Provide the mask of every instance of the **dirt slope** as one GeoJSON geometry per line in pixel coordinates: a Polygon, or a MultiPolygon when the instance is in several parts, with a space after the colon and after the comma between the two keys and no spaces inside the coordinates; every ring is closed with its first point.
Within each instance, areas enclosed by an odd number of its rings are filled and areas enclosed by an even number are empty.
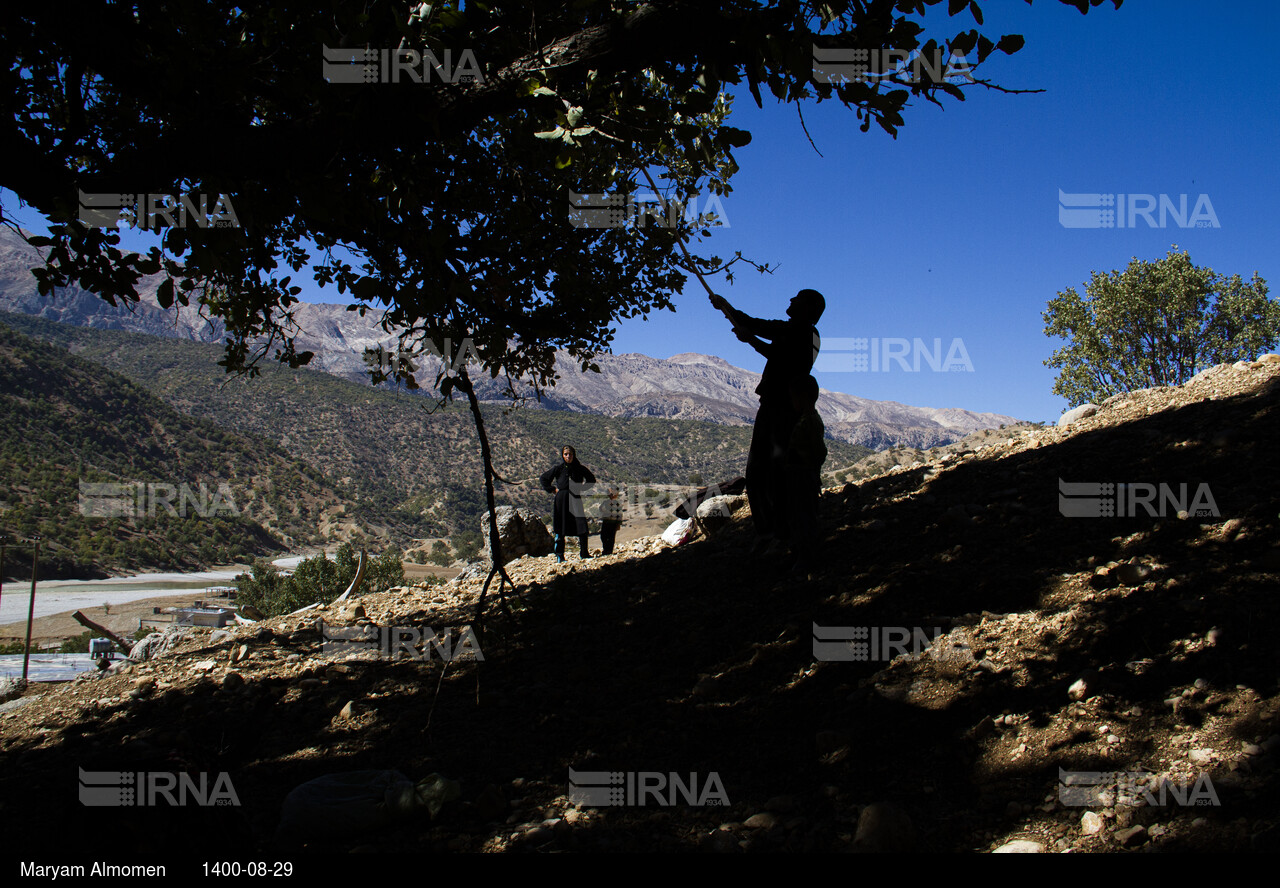
{"type": "MultiPolygon", "coordinates": [[[[672,550],[649,538],[588,562],[523,559],[510,567],[520,592],[508,607],[489,607],[480,662],[352,660],[338,664],[322,652],[315,612],[267,621],[214,644],[207,636],[128,672],[35,691],[40,697],[0,717],[0,795],[14,848],[60,828],[116,849],[172,848],[190,830],[211,830],[242,854],[361,849],[380,852],[612,850],[837,851],[880,847],[930,851],[994,850],[1020,839],[1048,851],[1274,850],[1280,664],[1270,634],[1278,616],[1280,473],[1273,440],[1280,425],[1280,360],[1214,369],[1181,388],[1132,392],[1066,429],[1014,430],[926,463],[825,492],[821,508],[823,567],[807,580],[750,554],[750,523],[736,520],[716,536],[672,550]],[[302,837],[301,848],[276,837],[282,801],[291,788],[324,773],[394,767],[414,779],[436,772],[460,781],[462,796],[433,821],[413,817],[368,833],[302,837]],[[76,801],[76,768],[228,772],[240,806],[120,809],[108,823],[76,801]],[[1059,481],[1207,485],[1218,514],[1065,518],[1058,507],[1059,481]],[[568,799],[570,770],[696,774],[704,789],[714,772],[729,804],[575,808],[568,799]],[[947,635],[923,654],[888,662],[815,660],[814,627],[936,627],[947,635]],[[1105,793],[1091,806],[1074,806],[1061,771],[1150,773],[1132,792],[1166,804],[1129,805],[1105,793]]],[[[431,589],[408,588],[362,599],[364,613],[322,611],[327,622],[446,628],[471,623],[478,583],[431,589]]]]}

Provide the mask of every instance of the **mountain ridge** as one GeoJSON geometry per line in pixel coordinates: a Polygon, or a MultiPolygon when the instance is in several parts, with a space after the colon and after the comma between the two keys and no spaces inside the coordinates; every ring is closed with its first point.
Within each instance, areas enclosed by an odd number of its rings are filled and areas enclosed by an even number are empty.
{"type": "MultiPolygon", "coordinates": [[[[586,373],[562,350],[556,357],[558,381],[536,401],[543,408],[624,418],[653,417],[706,421],[729,425],[751,425],[758,407],[755,390],[761,376],[710,354],[684,353],[664,359],[636,353],[598,355],[599,373],[586,373]]],[[[50,299],[39,294],[28,268],[39,261],[37,252],[8,230],[0,232],[0,309],[84,327],[119,330],[200,342],[220,342],[225,328],[219,320],[202,318],[192,306],[161,309],[155,295],[162,277],[154,275],[139,281],[139,302],[130,308],[111,306],[93,294],[76,287],[61,289],[50,299]]],[[[973,431],[1021,422],[1013,416],[945,407],[917,407],[890,401],[877,401],[823,389],[818,404],[830,438],[879,450],[897,446],[924,448],[952,443],[973,431]]],[[[377,312],[359,313],[337,303],[298,303],[293,312],[300,329],[297,350],[314,352],[311,367],[364,385],[369,383],[363,350],[392,346],[395,337],[383,329],[377,312]]],[[[501,401],[504,384],[486,377],[476,382],[479,394],[486,400],[501,401]]]]}

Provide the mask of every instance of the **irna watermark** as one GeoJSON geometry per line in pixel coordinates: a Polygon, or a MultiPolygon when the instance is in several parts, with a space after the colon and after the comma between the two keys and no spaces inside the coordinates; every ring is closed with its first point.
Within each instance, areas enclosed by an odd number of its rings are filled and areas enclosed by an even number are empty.
{"type": "Polygon", "coordinates": [[[813,622],[812,652],[815,660],[831,662],[854,661],[886,662],[898,656],[920,655],[930,648],[936,639],[943,634],[940,627],[859,627],[837,626],[822,627],[813,622]]]}
{"type": "Polygon", "coordinates": [[[219,772],[210,787],[208,774],[202,771],[194,779],[191,774],[159,771],[89,771],[79,768],[79,800],[82,805],[94,807],[153,807],[163,803],[168,806],[179,807],[194,804],[201,806],[239,806],[240,802],[227,772],[219,772]]]}
{"type": "Polygon", "coordinates": [[[79,512],[83,517],[98,518],[154,518],[161,514],[184,518],[191,514],[201,518],[216,518],[220,514],[233,517],[239,515],[229,485],[224,482],[211,494],[206,484],[200,482],[194,490],[189,483],[176,484],[144,482],[108,482],[104,483],[79,481],[79,512]]]}
{"type": "Polygon", "coordinates": [[[1162,482],[1158,484],[1142,482],[1068,482],[1058,478],[1059,510],[1064,517],[1133,517],[1139,515],[1139,506],[1145,516],[1164,517],[1181,513],[1196,517],[1220,517],[1220,512],[1208,484],[1201,483],[1196,486],[1194,493],[1189,496],[1189,484],[1182,482],[1175,486],[1162,482]]]}
{"type": "Polygon", "coordinates": [[[447,663],[469,655],[480,662],[484,657],[473,629],[467,626],[438,633],[430,627],[361,625],[334,627],[321,620],[317,623],[322,637],[321,650],[323,654],[344,657],[359,653],[372,652],[381,658],[394,659],[402,658],[422,662],[437,658],[447,663]]]}
{"type": "Polygon", "coordinates": [[[697,807],[730,805],[723,783],[714,770],[701,777],[696,771],[685,775],[675,772],[629,771],[579,771],[569,768],[569,799],[577,807],[648,806],[672,807],[681,804],[697,807]]]}
{"type": "Polygon", "coordinates": [[[857,337],[853,338],[829,338],[821,342],[822,348],[813,365],[813,372],[889,372],[895,369],[904,372],[921,372],[922,367],[935,372],[973,372],[974,368],[962,338],[952,338],[944,354],[942,338],[933,338],[931,347],[921,338],[908,339],[895,337],[857,337]]]}
{"type": "Polygon", "coordinates": [[[676,228],[682,225],[730,227],[718,195],[708,195],[700,210],[696,197],[687,203],[674,199],[665,199],[651,193],[630,194],[584,193],[569,192],[569,220],[573,227],[581,229],[638,228],[650,227],[676,228]]]}
{"type": "Polygon", "coordinates": [[[455,351],[451,337],[445,337],[438,348],[435,340],[423,339],[420,350],[412,351],[397,347],[379,345],[374,348],[366,348],[363,354],[363,360],[370,369],[389,375],[399,371],[403,373],[413,373],[419,368],[416,362],[426,357],[438,358],[444,365],[446,373],[456,375],[461,368],[480,360],[471,337],[465,337],[455,351]]]}
{"type": "Polygon", "coordinates": [[[322,45],[322,76],[326,82],[343,84],[406,83],[426,84],[436,82],[444,84],[484,83],[484,74],[471,48],[462,49],[455,60],[452,49],[444,49],[441,56],[429,49],[419,51],[414,49],[334,48],[322,45]]]}
{"type": "Polygon", "coordinates": [[[1186,193],[1176,195],[1177,203],[1170,194],[1128,193],[1066,193],[1058,189],[1058,218],[1063,228],[1136,228],[1140,219],[1150,228],[1166,228],[1170,219],[1180,228],[1221,228],[1216,213],[1207,194],[1199,194],[1190,210],[1186,193]]]}
{"type": "Polygon", "coordinates": [[[917,84],[923,82],[925,74],[931,82],[976,82],[970,66],[962,53],[945,51],[939,46],[931,53],[888,48],[869,49],[865,48],[825,47],[813,45],[812,73],[815,81],[832,84],[863,83],[885,80],[896,83],[917,84]]]}
{"type": "Polygon", "coordinates": [[[1065,806],[1078,807],[1149,806],[1164,807],[1171,803],[1180,806],[1220,806],[1220,802],[1212,782],[1207,774],[1199,773],[1193,783],[1176,783],[1147,771],[1125,771],[1105,772],[1067,771],[1059,768],[1058,800],[1065,806]]]}
{"type": "Polygon", "coordinates": [[[203,194],[101,193],[90,194],[79,191],[78,219],[84,226],[96,228],[137,228],[151,230],[159,227],[186,228],[193,226],[200,228],[239,228],[240,222],[230,197],[226,192],[214,195],[203,194]]]}

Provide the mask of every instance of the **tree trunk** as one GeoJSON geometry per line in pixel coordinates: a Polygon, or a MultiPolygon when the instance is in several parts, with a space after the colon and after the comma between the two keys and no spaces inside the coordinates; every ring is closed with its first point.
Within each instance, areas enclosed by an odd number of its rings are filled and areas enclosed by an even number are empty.
{"type": "Polygon", "coordinates": [[[488,511],[491,569],[485,583],[478,603],[474,620],[477,640],[483,648],[483,608],[489,587],[495,575],[499,576],[498,594],[505,602],[505,585],[510,584],[514,591],[515,585],[505,571],[501,554],[499,535],[496,520],[496,510],[494,484],[495,473],[493,469],[490,447],[478,399],[465,366],[461,366],[458,370],[456,387],[466,394],[479,437],[484,473],[486,500],[488,511]]]}

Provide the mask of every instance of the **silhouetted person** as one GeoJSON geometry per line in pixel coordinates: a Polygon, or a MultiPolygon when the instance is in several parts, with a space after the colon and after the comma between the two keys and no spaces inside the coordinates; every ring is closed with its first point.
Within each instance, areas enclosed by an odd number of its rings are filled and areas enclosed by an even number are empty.
{"type": "Polygon", "coordinates": [[[589,558],[588,543],[588,527],[581,496],[586,487],[597,480],[591,471],[577,461],[574,447],[565,445],[561,450],[562,461],[541,475],[540,481],[546,492],[556,494],[553,509],[553,530],[554,550],[558,562],[564,562],[565,542],[566,535],[571,534],[578,536],[580,541],[580,558],[589,558]]]}
{"type": "Polygon", "coordinates": [[[751,317],[733,308],[723,296],[713,295],[710,302],[731,321],[736,335],[766,357],[766,364],[756,391],[760,398],[746,469],[747,491],[757,536],[756,551],[763,550],[771,539],[788,540],[790,536],[786,491],[782,483],[784,454],[793,427],[799,415],[792,404],[789,392],[790,382],[808,377],[818,352],[820,340],[816,324],[825,310],[825,298],[815,290],[803,289],[791,300],[787,312],[789,320],[764,320],[751,317]]]}
{"type": "Polygon", "coordinates": [[[608,498],[601,503],[601,531],[602,554],[609,555],[613,552],[617,532],[623,521],[623,505],[619,498],[619,492],[617,488],[610,487],[608,491],[608,498]]]}
{"type": "Polygon", "coordinates": [[[825,428],[816,406],[820,387],[812,375],[791,382],[789,390],[792,406],[798,416],[789,436],[783,459],[783,478],[787,493],[787,514],[792,533],[792,550],[796,558],[793,571],[806,574],[814,568],[818,537],[817,512],[821,489],[821,468],[826,459],[825,428]]]}

